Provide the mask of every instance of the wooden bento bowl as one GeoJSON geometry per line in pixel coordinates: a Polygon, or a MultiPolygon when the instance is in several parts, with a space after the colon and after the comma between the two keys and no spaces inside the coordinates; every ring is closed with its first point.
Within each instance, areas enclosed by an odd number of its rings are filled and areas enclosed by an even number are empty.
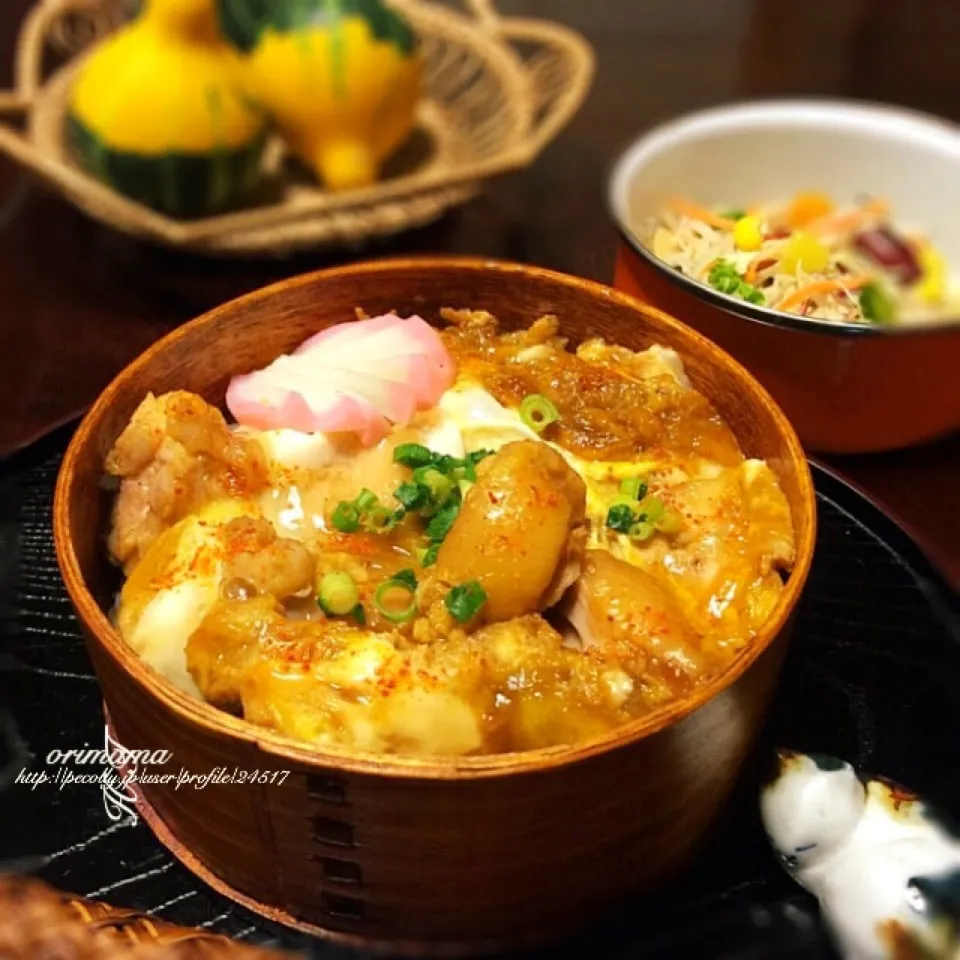
{"type": "Polygon", "coordinates": [[[759,729],[777,681],[797,602],[810,568],[815,536],[815,501],[811,478],[798,438],[774,402],[749,374],[715,345],[666,315],[601,285],[532,267],[469,258],[369,262],[301,276],[235,300],[169,334],[126,368],[104,391],[78,429],[66,453],[56,491],[55,540],[63,576],[85,632],[115,737],[128,750],[170,750],[172,771],[290,771],[281,782],[211,783],[204,789],[142,783],[142,809],[160,839],[211,886],[269,918],[347,943],[404,952],[454,953],[506,949],[547,941],[581,926],[605,906],[662,881],[687,863],[726,802],[759,729]],[[101,486],[103,458],[147,391],[191,390],[220,405],[230,376],[266,364],[324,326],[351,319],[359,305],[373,315],[391,310],[435,320],[442,306],[488,309],[512,328],[552,312],[574,342],[597,334],[634,349],[662,343],[680,352],[692,382],[713,401],[748,455],[769,460],[791,504],[797,541],[796,565],[767,627],[728,669],[688,698],[586,743],[525,753],[455,759],[399,758],[312,748],[201,703],[160,677],[123,642],[107,618],[118,579],[103,546],[111,497],[101,486]]]}

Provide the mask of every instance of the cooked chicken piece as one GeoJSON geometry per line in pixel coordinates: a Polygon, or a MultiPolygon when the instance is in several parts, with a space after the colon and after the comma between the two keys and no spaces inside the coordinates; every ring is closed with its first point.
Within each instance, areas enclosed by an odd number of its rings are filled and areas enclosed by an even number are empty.
{"type": "Polygon", "coordinates": [[[406,753],[455,754],[469,753],[479,747],[482,710],[474,712],[469,698],[481,695],[482,649],[481,645],[418,647],[403,654],[396,649],[398,635],[372,632],[346,620],[286,620],[270,596],[244,601],[220,601],[187,643],[187,665],[202,694],[212,703],[231,710],[241,708],[246,719],[308,741],[342,745],[357,749],[406,753]]]}
{"type": "Polygon", "coordinates": [[[194,394],[178,390],[158,397],[148,394],[104,461],[107,474],[121,478],[108,545],[112,556],[129,574],[158,536],[182,518],[211,501],[226,497],[249,497],[264,485],[266,473],[262,452],[256,442],[233,434],[219,411],[194,394]]]}
{"type": "Polygon", "coordinates": [[[624,708],[634,688],[622,670],[589,659],[563,646],[561,636],[538,615],[485,626],[471,636],[461,635],[458,641],[401,649],[399,634],[366,630],[346,620],[294,621],[285,619],[270,596],[246,601],[219,601],[187,644],[187,663],[198,688],[212,704],[241,712],[249,720],[311,743],[344,746],[352,749],[404,754],[463,755],[493,749],[512,750],[572,742],[627,718],[624,708]]]}
{"type": "Polygon", "coordinates": [[[489,738],[500,750],[521,750],[574,742],[609,729],[630,716],[624,709],[633,696],[635,684],[621,668],[599,662],[566,645],[562,636],[540,616],[532,615],[483,627],[471,638],[487,651],[488,681],[498,690],[489,738]]]}
{"type": "Polygon", "coordinates": [[[588,551],[582,576],[564,599],[563,612],[577,631],[584,649],[590,657],[620,665],[647,684],[654,701],[687,692],[707,665],[698,638],[669,590],[648,573],[604,551],[588,551]]]}
{"type": "Polygon", "coordinates": [[[718,632],[719,642],[732,641],[739,647],[768,617],[783,589],[779,571],[788,571],[795,558],[793,527],[789,505],[768,465],[749,459],[736,468],[663,488],[659,492],[665,504],[681,516],[683,528],[671,537],[658,536],[641,547],[628,549],[629,558],[648,569],[663,568],[681,596],[686,611],[700,632],[718,632]]]}
{"type": "Polygon", "coordinates": [[[488,598],[482,614],[486,621],[503,620],[543,610],[554,604],[578,575],[586,538],[584,483],[561,456],[549,446],[535,441],[510,442],[478,465],[476,483],[468,490],[459,514],[440,549],[435,572],[440,581],[454,585],[478,580],[488,598]]]}
{"type": "Polygon", "coordinates": [[[226,555],[224,574],[224,588],[272,595],[280,600],[310,591],[314,588],[315,570],[315,559],[303,544],[295,540],[278,537],[274,527],[267,521],[259,518],[243,517],[231,521],[224,526],[223,533],[226,555]]]}
{"type": "Polygon", "coordinates": [[[623,347],[608,344],[600,338],[586,340],[576,349],[576,356],[589,362],[603,364],[616,367],[622,374],[639,379],[651,379],[667,375],[671,376],[679,386],[690,390],[691,384],[685,372],[682,360],[675,350],[657,345],[653,345],[644,351],[636,352],[623,347]]]}
{"type": "Polygon", "coordinates": [[[186,643],[186,667],[203,696],[213,704],[235,710],[240,707],[249,675],[255,666],[266,659],[300,667],[340,654],[357,634],[368,635],[349,622],[294,620],[286,618],[274,597],[267,595],[245,600],[222,599],[215,603],[186,643]]]}

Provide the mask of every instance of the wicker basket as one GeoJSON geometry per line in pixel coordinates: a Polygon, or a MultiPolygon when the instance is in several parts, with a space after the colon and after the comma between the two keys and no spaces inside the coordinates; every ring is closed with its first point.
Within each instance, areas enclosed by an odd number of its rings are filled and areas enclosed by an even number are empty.
{"type": "Polygon", "coordinates": [[[334,193],[288,174],[282,142],[272,141],[264,157],[265,176],[278,184],[277,200],[229,214],[192,221],[177,221],[120,195],[79,168],[69,156],[63,127],[72,80],[88,49],[127,18],[130,0],[43,0],[29,12],[21,32],[15,63],[15,90],[0,92],[0,115],[25,116],[22,130],[0,123],[0,150],[34,173],[87,214],[121,231],[165,245],[218,255],[284,255],[307,247],[352,246],[427,223],[477,194],[484,179],[529,165],[579,108],[590,86],[594,59],[588,43],[569,29],[545,21],[500,17],[489,0],[462,0],[466,13],[424,0],[392,0],[392,4],[406,15],[422,41],[427,92],[418,109],[418,137],[427,144],[423,160],[411,161],[410,168],[367,188],[334,193]],[[48,45],[69,59],[45,81],[42,67],[48,45]]]}
{"type": "Polygon", "coordinates": [[[158,960],[303,960],[296,956],[247,946],[205,930],[179,927],[139,912],[58,892],[39,881],[24,877],[0,875],[0,956],[5,960],[158,960]]]}

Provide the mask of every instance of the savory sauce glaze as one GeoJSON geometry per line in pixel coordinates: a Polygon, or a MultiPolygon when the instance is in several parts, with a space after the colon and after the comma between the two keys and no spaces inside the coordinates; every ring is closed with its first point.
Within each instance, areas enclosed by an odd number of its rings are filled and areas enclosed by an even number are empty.
{"type": "Polygon", "coordinates": [[[448,311],[443,340],[457,367],[456,381],[436,405],[370,447],[355,438],[231,429],[218,411],[188,393],[146,399],[106,461],[107,472],[121,479],[109,546],[129,575],[118,604],[117,625],[127,642],[174,682],[211,703],[302,740],[376,752],[457,755],[523,750],[584,740],[690,692],[729,663],[770,615],[794,556],[790,508],[766,464],[744,459],[732,433],[706,399],[690,388],[676,354],[658,347],[640,354],[592,340],[571,353],[548,316],[522,332],[502,334],[488,314],[448,311]],[[547,420],[521,414],[533,399],[547,420]]]}

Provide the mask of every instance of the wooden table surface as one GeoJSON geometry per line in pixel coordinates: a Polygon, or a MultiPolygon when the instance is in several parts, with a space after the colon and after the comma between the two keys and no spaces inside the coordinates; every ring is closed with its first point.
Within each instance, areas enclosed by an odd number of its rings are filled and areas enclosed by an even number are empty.
{"type": "MultiPolygon", "coordinates": [[[[503,12],[560,19],[581,31],[596,47],[599,69],[592,95],[576,119],[531,170],[492,183],[481,198],[437,224],[362,252],[364,256],[427,252],[471,253],[526,261],[609,282],[616,237],[604,210],[605,177],[618,151],[645,128],[675,114],[740,97],[782,94],[834,95],[881,99],[960,119],[960,71],[955,70],[955,44],[960,32],[960,6],[953,0],[916,0],[910,4],[876,0],[834,0],[810,3],[775,0],[499,0],[503,12]]],[[[111,233],[27,182],[11,164],[0,160],[0,455],[8,454],[78,414],[122,366],[160,335],[221,301],[277,279],[344,259],[307,254],[288,261],[216,262],[153,249],[111,233]]],[[[865,490],[910,529],[953,583],[960,587],[960,435],[921,449],[869,457],[831,458],[830,464],[865,490]]],[[[8,83],[16,32],[30,0],[0,2],[0,86],[8,83]]]]}

